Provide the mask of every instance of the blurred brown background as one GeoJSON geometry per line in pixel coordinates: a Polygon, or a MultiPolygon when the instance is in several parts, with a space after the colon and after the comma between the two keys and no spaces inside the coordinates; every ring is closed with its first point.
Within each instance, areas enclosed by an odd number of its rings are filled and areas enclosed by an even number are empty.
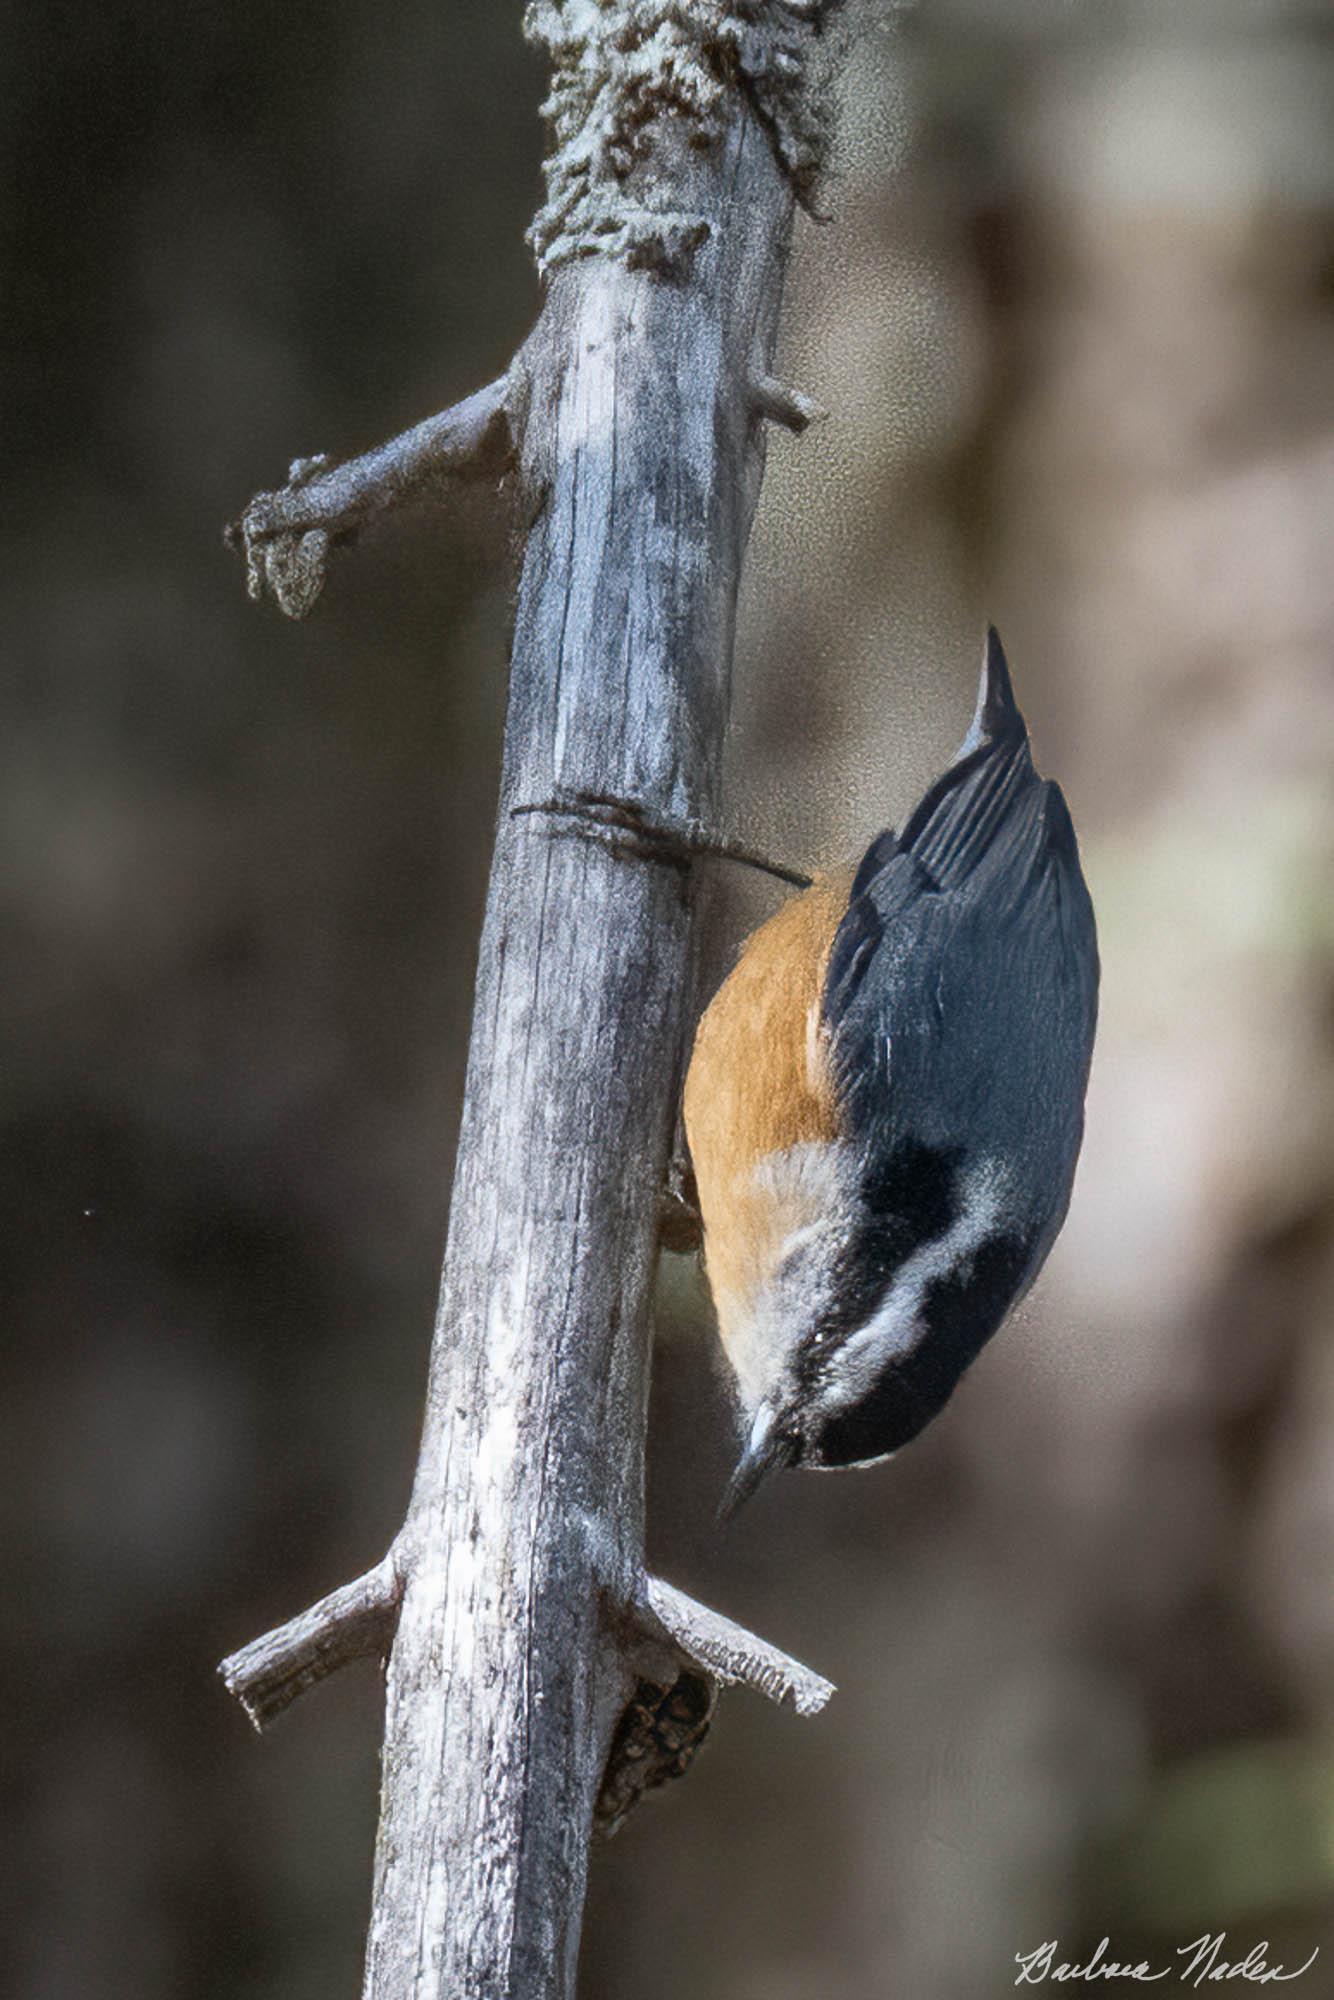
{"type": "MultiPolygon", "coordinates": [[[[1077,1199],[1045,1281],[926,1437],[892,1466],[846,1479],[779,1481],[720,1541],[710,1523],[732,1442],[699,1279],[664,1260],[649,1504],[657,1565],[836,1678],[840,1697],[815,1724],[731,1696],[696,1771],[596,1857],[584,1960],[588,2000],[990,2000],[1043,1939],[1162,1961],[1207,1929],[1300,1965],[1302,2000],[1334,1995],[1334,560],[1334,47],[1327,8],[1262,0],[927,0],[896,33],[869,7],[846,78],[830,228],[801,227],[789,295],[787,364],[834,416],[805,442],[776,438],[745,591],[730,814],[735,829],[796,861],[839,859],[905,808],[963,731],[984,617],[1002,626],[1043,765],[1067,784],[1102,924],[1105,1006],[1077,1199]]],[[[22,2000],[307,2000],[357,1992],[375,1810],[379,1693],[369,1669],[332,1684],[260,1745],[212,1678],[218,1656],[379,1556],[407,1498],[444,1218],[502,721],[507,588],[491,509],[397,526],[349,554],[307,628],[248,605],[220,524],[300,451],[356,451],[495,374],[531,322],[537,291],[521,236],[537,196],[542,78],[510,7],[137,4],[7,9],[6,174],[5,918],[4,1815],[0,1961],[22,2000]]],[[[715,885],[716,969],[772,892],[731,878],[715,885]]]]}

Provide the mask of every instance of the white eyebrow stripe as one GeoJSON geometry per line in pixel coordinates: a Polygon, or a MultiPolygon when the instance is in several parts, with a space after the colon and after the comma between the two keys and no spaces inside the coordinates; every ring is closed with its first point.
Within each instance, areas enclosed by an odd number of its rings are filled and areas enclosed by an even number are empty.
{"type": "Polygon", "coordinates": [[[822,1405],[831,1412],[847,1408],[866,1395],[891,1359],[910,1353],[921,1333],[920,1312],[930,1284],[947,1275],[989,1238],[1001,1212],[1005,1173],[998,1162],[983,1162],[963,1186],[963,1207],[950,1228],[915,1251],[900,1267],[889,1290],[872,1317],[835,1352],[821,1396],[822,1405]]]}

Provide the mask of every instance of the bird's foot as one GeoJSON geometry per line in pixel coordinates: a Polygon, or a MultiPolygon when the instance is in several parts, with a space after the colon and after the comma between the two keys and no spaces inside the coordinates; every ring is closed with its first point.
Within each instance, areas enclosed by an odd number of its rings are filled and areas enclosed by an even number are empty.
{"type": "Polygon", "coordinates": [[[812,886],[809,874],[773,861],[760,852],[720,837],[695,822],[662,823],[652,820],[643,805],[607,794],[578,790],[543,801],[512,807],[512,817],[536,814],[579,821],[608,838],[614,851],[687,869],[700,856],[730,861],[760,871],[800,889],[812,886]]]}
{"type": "Polygon", "coordinates": [[[694,1172],[688,1158],[679,1154],[672,1159],[659,1204],[659,1242],[664,1249],[679,1254],[695,1253],[702,1247],[703,1227],[694,1172]]]}

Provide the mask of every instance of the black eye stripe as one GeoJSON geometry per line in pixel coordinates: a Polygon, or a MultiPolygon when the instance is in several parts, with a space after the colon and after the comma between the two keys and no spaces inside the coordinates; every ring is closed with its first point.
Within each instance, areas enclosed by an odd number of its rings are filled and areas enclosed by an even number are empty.
{"type": "Polygon", "coordinates": [[[1015,1235],[989,1237],[951,1273],[933,1280],[926,1288],[922,1305],[923,1336],[914,1347],[888,1364],[861,1401],[828,1420],[814,1440],[814,1455],[825,1465],[850,1464],[883,1455],[910,1441],[943,1409],[964,1371],[1003,1321],[1031,1261],[1027,1244],[1015,1235]]]}
{"type": "Polygon", "coordinates": [[[807,1387],[822,1367],[833,1347],[863,1326],[881,1305],[899,1268],[916,1251],[946,1233],[958,1216],[955,1191],[962,1148],[934,1148],[918,1141],[902,1145],[866,1172],[861,1185],[862,1219],[836,1261],[832,1287],[835,1303],[810,1330],[796,1358],[797,1380],[807,1387]]]}

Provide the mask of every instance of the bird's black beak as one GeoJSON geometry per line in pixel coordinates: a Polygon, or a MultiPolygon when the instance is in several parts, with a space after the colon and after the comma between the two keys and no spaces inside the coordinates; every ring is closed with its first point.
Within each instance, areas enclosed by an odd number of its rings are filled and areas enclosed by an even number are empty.
{"type": "Polygon", "coordinates": [[[757,1414],[750,1436],[721,1501],[717,1516],[719,1525],[726,1523],[772,1471],[795,1464],[796,1450],[794,1441],[780,1431],[775,1413],[765,1404],[757,1414]]]}

